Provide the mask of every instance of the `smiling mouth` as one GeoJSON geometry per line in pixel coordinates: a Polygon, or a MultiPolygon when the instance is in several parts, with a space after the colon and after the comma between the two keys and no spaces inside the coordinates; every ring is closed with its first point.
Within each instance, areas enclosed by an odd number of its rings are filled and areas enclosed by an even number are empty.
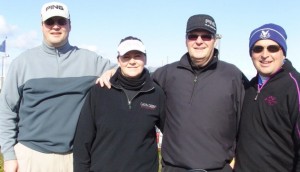
{"type": "Polygon", "coordinates": [[[206,48],[204,47],[196,47],[193,49],[200,50],[204,50],[206,48]]]}
{"type": "Polygon", "coordinates": [[[260,61],[261,64],[268,64],[272,63],[272,61],[260,61]]]}
{"type": "Polygon", "coordinates": [[[49,34],[53,35],[61,35],[61,33],[59,32],[53,32],[49,34]]]}

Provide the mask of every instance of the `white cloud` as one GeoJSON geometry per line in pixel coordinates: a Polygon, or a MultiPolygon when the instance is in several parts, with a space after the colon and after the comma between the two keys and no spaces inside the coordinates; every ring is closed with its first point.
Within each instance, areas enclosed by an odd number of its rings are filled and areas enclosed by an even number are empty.
{"type": "Polygon", "coordinates": [[[2,72],[2,66],[3,68],[4,76],[5,76],[10,64],[13,59],[19,55],[19,54],[27,49],[31,48],[40,44],[41,44],[41,39],[38,34],[37,30],[27,31],[22,29],[19,26],[11,24],[7,22],[4,16],[0,15],[0,42],[6,38],[7,38],[6,43],[6,57],[3,52],[0,54],[2,61],[1,59],[1,63],[0,68],[2,72]]]}
{"type": "Polygon", "coordinates": [[[4,17],[0,15],[0,35],[3,36],[9,35],[14,30],[16,29],[16,26],[10,25],[7,23],[6,22],[4,17]]]}
{"type": "Polygon", "coordinates": [[[14,32],[14,29],[15,31],[17,27],[13,25],[8,24],[5,19],[4,16],[0,15],[0,35],[4,37],[5,36],[7,36],[14,32]]]}
{"type": "Polygon", "coordinates": [[[13,25],[9,23],[7,23],[4,17],[0,15],[0,41],[6,37],[7,37],[7,51],[14,50],[12,49],[17,49],[22,51],[35,46],[41,43],[40,39],[38,36],[38,35],[37,31],[25,31],[21,29],[16,25],[13,25]]]}
{"type": "Polygon", "coordinates": [[[29,31],[27,32],[26,32],[13,36],[11,40],[8,41],[9,45],[13,48],[16,48],[22,50],[28,49],[36,46],[42,43],[36,31],[29,31]]]}

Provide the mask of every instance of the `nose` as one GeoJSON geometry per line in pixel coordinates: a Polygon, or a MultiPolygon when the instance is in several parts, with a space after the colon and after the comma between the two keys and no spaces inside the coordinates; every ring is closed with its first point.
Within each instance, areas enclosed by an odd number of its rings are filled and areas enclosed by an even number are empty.
{"type": "Polygon", "coordinates": [[[265,47],[262,52],[262,58],[267,58],[269,56],[269,52],[265,47]]]}
{"type": "Polygon", "coordinates": [[[132,63],[130,64],[135,63],[135,58],[133,56],[131,59],[130,57],[129,63],[132,63]]]}
{"type": "Polygon", "coordinates": [[[196,43],[198,43],[198,44],[203,42],[202,38],[200,37],[202,36],[198,36],[197,41],[196,39],[196,43]]]}
{"type": "Polygon", "coordinates": [[[55,22],[52,27],[52,28],[57,29],[61,28],[61,26],[56,22],[55,22]]]}

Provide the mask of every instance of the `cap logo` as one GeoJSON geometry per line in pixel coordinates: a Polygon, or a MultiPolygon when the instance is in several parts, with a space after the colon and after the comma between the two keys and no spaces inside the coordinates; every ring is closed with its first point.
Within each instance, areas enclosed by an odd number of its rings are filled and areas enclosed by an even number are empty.
{"type": "Polygon", "coordinates": [[[51,5],[47,7],[46,6],[46,11],[48,11],[48,9],[53,9],[56,8],[54,9],[64,10],[63,6],[59,5],[51,5]]]}
{"type": "Polygon", "coordinates": [[[214,29],[215,30],[216,25],[214,21],[213,23],[213,21],[209,19],[205,19],[205,25],[214,29]]]}
{"type": "Polygon", "coordinates": [[[270,35],[269,30],[265,31],[262,30],[260,36],[261,39],[266,39],[270,38],[270,35]]]}

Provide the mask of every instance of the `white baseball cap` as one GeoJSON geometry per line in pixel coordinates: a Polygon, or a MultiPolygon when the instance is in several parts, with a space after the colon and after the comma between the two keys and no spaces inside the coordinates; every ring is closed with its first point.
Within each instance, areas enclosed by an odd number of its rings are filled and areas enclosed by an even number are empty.
{"type": "Polygon", "coordinates": [[[130,51],[137,50],[135,51],[139,51],[145,54],[146,54],[146,49],[144,45],[141,41],[134,39],[129,39],[131,40],[126,40],[120,43],[117,49],[118,53],[119,56],[123,56],[125,54],[130,51]]]}
{"type": "Polygon", "coordinates": [[[67,19],[70,19],[70,16],[69,11],[66,5],[62,3],[58,2],[50,2],[43,5],[41,11],[41,15],[42,21],[44,21],[52,17],[57,16],[63,17],[67,19]]]}

